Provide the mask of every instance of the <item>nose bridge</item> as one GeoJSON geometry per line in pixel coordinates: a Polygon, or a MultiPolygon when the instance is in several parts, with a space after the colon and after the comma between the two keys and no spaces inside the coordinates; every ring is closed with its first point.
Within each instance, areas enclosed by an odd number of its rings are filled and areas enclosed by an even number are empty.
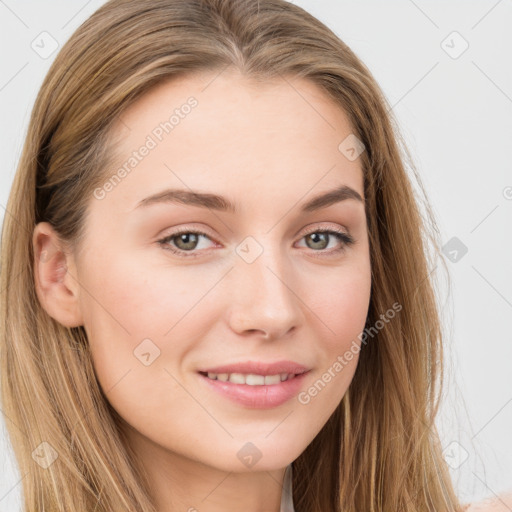
{"type": "Polygon", "coordinates": [[[237,330],[265,330],[269,336],[277,337],[284,335],[291,328],[298,325],[300,318],[300,302],[293,292],[293,284],[292,268],[286,261],[286,255],[276,241],[270,236],[254,238],[250,236],[237,247],[237,254],[235,258],[235,267],[231,273],[234,281],[231,309],[232,327],[237,330]]]}

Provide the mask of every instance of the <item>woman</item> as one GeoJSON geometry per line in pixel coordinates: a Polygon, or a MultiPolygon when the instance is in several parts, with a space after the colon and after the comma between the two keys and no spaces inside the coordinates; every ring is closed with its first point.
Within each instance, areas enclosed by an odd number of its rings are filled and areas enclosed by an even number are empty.
{"type": "Polygon", "coordinates": [[[111,0],[78,28],[54,61],[37,98],[23,152],[9,200],[2,237],[2,316],[1,347],[2,399],[11,441],[22,473],[25,510],[224,511],[464,511],[453,490],[434,423],[442,381],[441,331],[430,275],[432,267],[427,240],[438,251],[435,229],[421,218],[400,150],[403,146],[380,89],[365,66],[327,27],[298,7],[284,1],[186,0],[111,0]]]}

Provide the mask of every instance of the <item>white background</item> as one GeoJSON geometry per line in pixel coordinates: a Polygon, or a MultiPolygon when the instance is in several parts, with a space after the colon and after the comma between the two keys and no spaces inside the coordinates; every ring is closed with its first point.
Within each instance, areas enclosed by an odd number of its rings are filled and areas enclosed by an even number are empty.
{"type": "MultiPolygon", "coordinates": [[[[512,491],[512,337],[509,325],[512,318],[512,30],[512,3],[506,0],[476,1],[398,1],[294,0],[298,4],[317,17],[346,42],[371,70],[387,97],[409,147],[441,228],[443,245],[455,236],[469,251],[455,263],[446,258],[452,283],[451,292],[440,274],[440,297],[447,350],[448,375],[439,422],[443,446],[461,500],[470,501],[512,491]]],[[[57,52],[43,59],[30,46],[46,30],[61,46],[78,26],[104,2],[100,0],[24,1],[4,0],[0,2],[0,213],[2,219],[33,102],[46,72],[57,52]]],[[[0,512],[19,510],[21,505],[21,482],[5,432],[6,417],[2,415],[0,437],[0,512]]]]}

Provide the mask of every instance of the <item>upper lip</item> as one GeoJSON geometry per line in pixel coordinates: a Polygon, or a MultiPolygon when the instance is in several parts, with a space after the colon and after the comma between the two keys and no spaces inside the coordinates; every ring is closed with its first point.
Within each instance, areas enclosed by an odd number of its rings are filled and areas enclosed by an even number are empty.
{"type": "Polygon", "coordinates": [[[248,361],[236,363],[208,368],[200,369],[199,372],[220,374],[225,373],[230,374],[234,373],[251,374],[266,376],[285,373],[290,374],[301,374],[307,372],[308,368],[296,362],[283,360],[269,363],[258,361],[248,361]]]}

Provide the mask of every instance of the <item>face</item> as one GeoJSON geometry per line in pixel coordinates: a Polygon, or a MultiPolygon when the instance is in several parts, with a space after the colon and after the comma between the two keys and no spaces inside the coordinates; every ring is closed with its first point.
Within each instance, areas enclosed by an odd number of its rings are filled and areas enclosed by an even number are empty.
{"type": "Polygon", "coordinates": [[[256,85],[236,73],[227,72],[183,78],[159,85],[133,104],[115,127],[117,165],[91,198],[86,223],[86,235],[72,264],[80,284],[79,309],[89,340],[98,380],[112,406],[121,416],[133,445],[150,445],[154,451],[234,472],[247,472],[255,460],[259,470],[281,468],[297,458],[323,427],[345,394],[357,367],[359,339],[368,313],[371,273],[360,158],[348,159],[337,146],[353,132],[345,114],[313,84],[303,80],[270,82],[256,85]],[[225,369],[221,367],[251,362],[256,365],[225,369]],[[352,359],[342,357],[351,350],[352,359]]]}

